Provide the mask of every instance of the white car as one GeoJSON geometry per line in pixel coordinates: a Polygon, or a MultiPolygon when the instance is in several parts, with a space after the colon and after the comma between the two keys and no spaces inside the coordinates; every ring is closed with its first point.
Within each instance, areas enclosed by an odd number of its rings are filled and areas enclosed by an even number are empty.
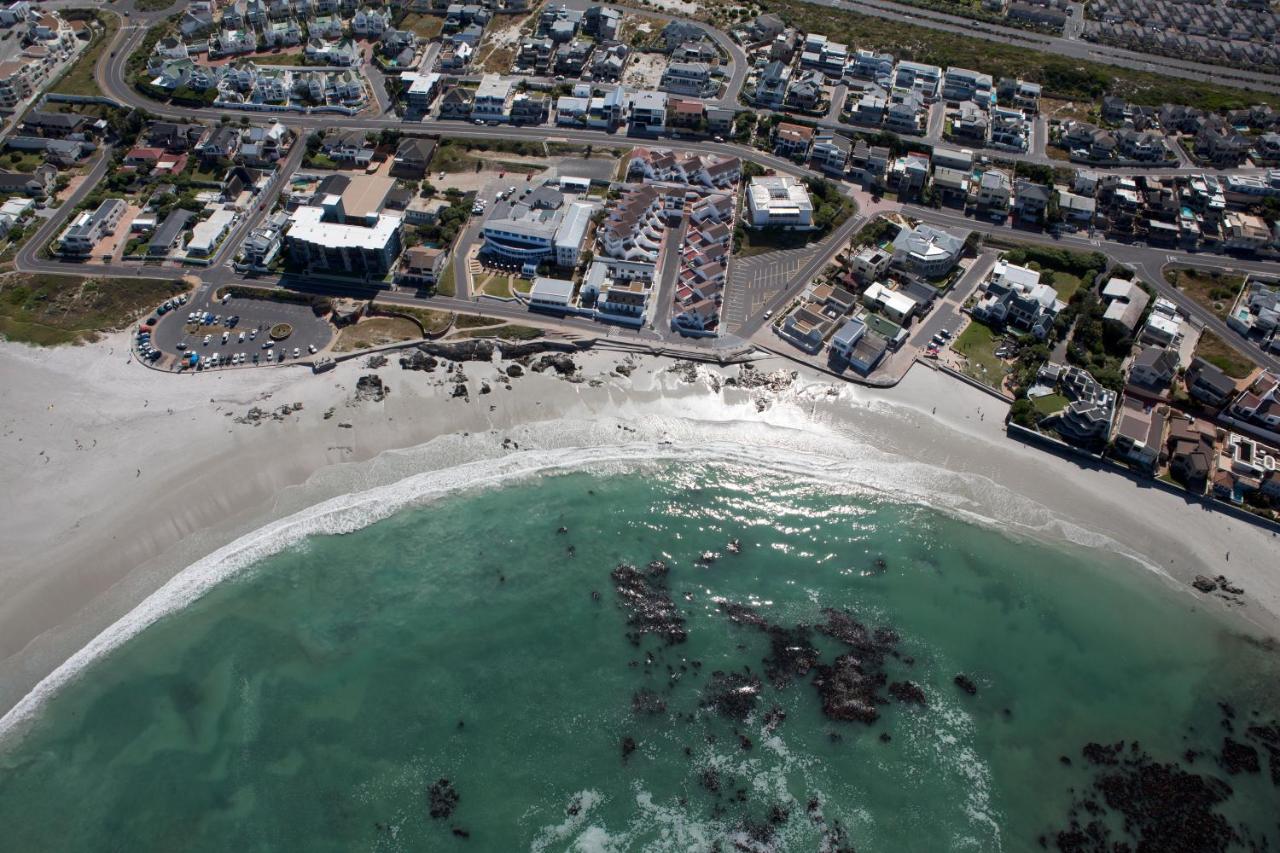
{"type": "Polygon", "coordinates": [[[203,339],[203,345],[208,345],[211,341],[211,335],[205,335],[203,339]]]}
{"type": "Polygon", "coordinates": [[[250,331],[248,339],[252,341],[256,339],[257,331],[256,329],[250,331]]]}
{"type": "Polygon", "coordinates": [[[217,352],[213,352],[209,358],[210,365],[217,365],[220,359],[220,354],[217,352]]]}
{"type": "Polygon", "coordinates": [[[292,356],[297,359],[300,355],[300,349],[296,347],[292,350],[292,356]]]}
{"type": "Polygon", "coordinates": [[[242,343],[244,342],[246,337],[245,332],[243,332],[243,331],[239,333],[238,338],[238,342],[242,343]]]}
{"type": "Polygon", "coordinates": [[[229,334],[228,332],[224,331],[221,336],[221,340],[224,344],[228,342],[229,334]]]}
{"type": "Polygon", "coordinates": [[[308,346],[309,353],[314,354],[317,352],[317,347],[313,344],[312,344],[308,346]]]}
{"type": "Polygon", "coordinates": [[[269,349],[266,354],[266,358],[269,362],[274,359],[274,351],[269,349]]]}

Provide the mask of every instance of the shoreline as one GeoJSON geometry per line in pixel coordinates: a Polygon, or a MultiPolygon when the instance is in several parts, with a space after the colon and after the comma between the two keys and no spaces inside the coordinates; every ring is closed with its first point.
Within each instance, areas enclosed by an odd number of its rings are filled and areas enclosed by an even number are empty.
{"type": "Polygon", "coordinates": [[[10,482],[0,532],[11,546],[0,566],[0,716],[15,706],[37,683],[177,574],[244,535],[331,498],[394,483],[414,474],[550,447],[573,437],[565,424],[581,425],[581,445],[598,448],[639,439],[623,430],[687,430],[692,443],[737,428],[752,441],[748,426],[779,431],[783,444],[809,446],[816,454],[842,440],[876,464],[882,490],[925,500],[944,480],[958,503],[953,509],[993,519],[1017,517],[1012,529],[1085,544],[1116,543],[1185,587],[1196,574],[1225,574],[1245,588],[1246,607],[1230,608],[1256,631],[1280,634],[1280,580],[1265,570],[1277,544],[1275,535],[1102,471],[1091,470],[1006,438],[996,400],[934,371],[915,370],[889,392],[838,383],[773,356],[755,362],[760,371],[798,371],[796,381],[772,390],[725,386],[739,369],[703,365],[673,373],[670,359],[593,350],[574,354],[585,381],[572,383],[549,372],[505,380],[497,364],[462,363],[470,392],[467,400],[452,397],[456,381],[441,368],[432,373],[403,370],[394,361],[372,372],[357,358],[319,375],[289,370],[229,372],[185,382],[124,364],[127,337],[118,335],[85,347],[42,350],[0,343],[0,373],[11,393],[0,436],[0,461],[10,482]],[[353,400],[358,376],[376,371],[392,390],[381,402],[353,400]],[[303,409],[254,425],[236,422],[254,405],[270,410],[300,402],[303,409]],[[634,366],[627,376],[613,370],[623,362],[634,366]]]}

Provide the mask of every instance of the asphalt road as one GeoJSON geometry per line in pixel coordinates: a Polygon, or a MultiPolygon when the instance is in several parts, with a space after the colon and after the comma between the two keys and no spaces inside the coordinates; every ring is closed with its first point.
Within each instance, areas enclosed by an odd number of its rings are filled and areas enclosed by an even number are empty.
{"type": "MultiPolygon", "coordinates": [[[[1169,262],[1223,265],[1221,260],[1124,244],[1070,237],[1056,239],[1039,233],[1018,231],[934,209],[905,206],[904,212],[936,225],[967,228],[1050,245],[1065,245],[1078,249],[1106,251],[1122,263],[1128,264],[1155,288],[1182,307],[1184,311],[1268,367],[1280,367],[1280,361],[1259,350],[1226,328],[1223,322],[1165,284],[1159,270],[1169,262]]],[[[561,140],[606,145],[631,144],[632,140],[620,134],[552,127],[487,128],[456,122],[421,121],[412,126],[454,137],[507,139],[516,138],[561,140]]],[[[155,113],[179,119],[208,119],[208,112],[155,104],[142,98],[123,81],[124,59],[145,33],[141,30],[121,30],[114,58],[106,54],[96,73],[103,90],[122,102],[150,109],[155,113]]],[[[679,140],[663,140],[662,144],[676,150],[731,153],[784,173],[813,176],[814,172],[773,156],[741,145],[679,140]]],[[[301,116],[289,120],[301,129],[347,125],[371,129],[405,126],[398,119],[301,116]]],[[[831,251],[820,251],[769,309],[777,311],[825,265],[844,240],[830,242],[831,251]]],[[[1278,266],[1264,262],[1231,260],[1230,265],[1243,270],[1275,272],[1278,266]]],[[[34,239],[19,256],[20,269],[39,269],[30,246],[41,244],[34,239]]],[[[95,274],[139,275],[135,267],[97,267],[95,274]]],[[[854,217],[840,229],[845,240],[863,223],[865,217],[854,217]]],[[[742,338],[748,338],[765,322],[758,316],[739,331],[742,338]]],[[[208,270],[206,280],[227,281],[227,270],[208,270]]],[[[42,230],[51,236],[60,221],[56,216],[42,230]]],[[[63,264],[52,264],[53,271],[66,271],[63,264]]]]}

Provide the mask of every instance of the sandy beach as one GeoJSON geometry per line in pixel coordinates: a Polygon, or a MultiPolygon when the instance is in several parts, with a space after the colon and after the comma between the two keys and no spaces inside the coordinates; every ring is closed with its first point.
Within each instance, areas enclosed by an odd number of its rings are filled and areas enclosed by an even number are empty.
{"type": "MultiPolygon", "coordinates": [[[[574,356],[581,376],[572,382],[549,371],[507,379],[503,363],[465,363],[467,397],[454,397],[456,380],[441,368],[431,372],[402,370],[395,360],[372,372],[360,358],[319,376],[301,367],[173,377],[127,363],[127,340],[119,334],[89,346],[44,350],[0,343],[0,376],[8,393],[0,428],[0,460],[6,485],[0,527],[0,713],[9,709],[59,664],[195,560],[266,524],[340,494],[389,484],[424,469],[551,448],[662,440],[677,447],[717,437],[789,447],[816,457],[839,444],[846,458],[874,461],[869,486],[913,500],[941,496],[954,511],[1009,521],[1019,531],[1130,553],[1185,585],[1195,574],[1226,574],[1246,590],[1239,624],[1275,634],[1280,626],[1279,542],[1274,534],[1113,473],[1096,471],[1006,438],[998,401],[953,379],[917,366],[896,389],[875,392],[806,373],[773,389],[725,387],[739,367],[670,371],[671,361],[598,350],[574,356]],[[356,380],[375,371],[391,390],[382,401],[356,399],[356,380]],[[257,423],[241,421],[254,406],[270,413],[257,423]],[[427,444],[431,452],[406,452],[427,444]]],[[[796,369],[778,358],[757,362],[760,370],[796,369]]],[[[1217,599],[1203,599],[1209,609],[1229,606],[1217,599]]]]}

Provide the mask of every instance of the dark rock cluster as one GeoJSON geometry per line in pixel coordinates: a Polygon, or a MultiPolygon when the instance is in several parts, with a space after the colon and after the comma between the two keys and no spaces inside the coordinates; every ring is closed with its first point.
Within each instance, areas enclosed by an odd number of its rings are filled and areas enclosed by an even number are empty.
{"type": "Polygon", "coordinates": [[[452,783],[446,778],[441,778],[431,785],[428,792],[429,815],[434,819],[441,819],[448,818],[454,811],[460,798],[452,783]]]}
{"type": "Polygon", "coordinates": [[[357,380],[355,392],[353,396],[356,402],[381,402],[390,392],[390,388],[385,385],[377,373],[361,375],[357,380]]]}
{"type": "Polygon", "coordinates": [[[702,707],[716,711],[720,715],[740,722],[746,719],[756,707],[760,697],[762,685],[760,679],[753,675],[717,671],[712,673],[711,678],[703,693],[702,707]]]}
{"type": "Polygon", "coordinates": [[[666,583],[668,567],[660,561],[653,561],[644,570],[625,564],[618,565],[611,574],[621,605],[628,613],[628,639],[636,646],[643,635],[650,634],[660,637],[668,644],[683,643],[687,638],[686,620],[674,603],[666,583]]]}

